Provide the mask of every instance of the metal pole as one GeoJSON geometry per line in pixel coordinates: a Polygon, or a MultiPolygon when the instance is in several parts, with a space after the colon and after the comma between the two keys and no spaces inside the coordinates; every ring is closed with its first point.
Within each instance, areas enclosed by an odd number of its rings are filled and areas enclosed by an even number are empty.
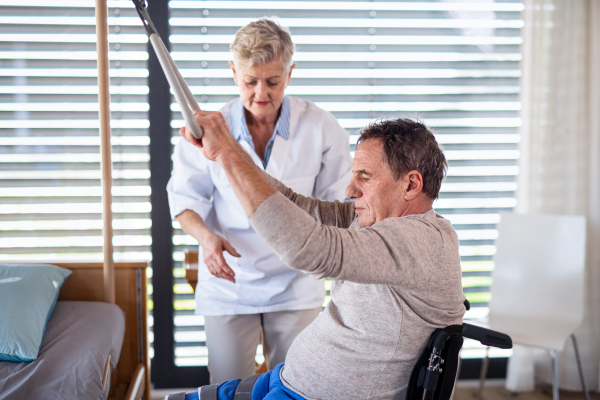
{"type": "Polygon", "coordinates": [[[559,400],[559,392],[557,364],[557,360],[556,353],[554,350],[550,350],[550,354],[552,359],[552,384],[553,400],[559,400]]]}
{"type": "Polygon", "coordinates": [[[486,352],[485,357],[483,360],[481,370],[480,372],[479,387],[477,394],[477,400],[482,400],[483,398],[483,393],[485,382],[487,375],[489,364],[489,351],[490,347],[488,345],[486,348],[486,352]]]}
{"type": "Polygon", "coordinates": [[[103,227],[103,236],[104,244],[103,248],[104,262],[103,268],[105,301],[115,304],[115,289],[114,266],[112,237],[113,239],[112,218],[112,196],[111,192],[112,182],[111,142],[110,119],[110,111],[109,76],[108,71],[109,67],[108,54],[108,28],[107,19],[108,9],[106,0],[95,0],[97,46],[97,56],[99,99],[100,140],[102,181],[103,227]]]}
{"type": "Polygon", "coordinates": [[[581,360],[578,346],[576,338],[574,334],[570,334],[573,342],[575,353],[577,363],[583,390],[585,394],[586,400],[590,400],[589,390],[588,389],[586,380],[581,360]]]}

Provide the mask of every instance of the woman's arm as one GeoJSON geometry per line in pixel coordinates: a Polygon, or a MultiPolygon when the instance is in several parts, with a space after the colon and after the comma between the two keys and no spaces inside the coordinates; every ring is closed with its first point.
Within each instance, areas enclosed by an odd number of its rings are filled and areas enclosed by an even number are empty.
{"type": "Polygon", "coordinates": [[[197,240],[202,249],[203,260],[210,273],[215,276],[235,283],[235,273],[226,262],[223,256],[223,252],[226,251],[235,257],[240,257],[234,247],[225,239],[219,235],[215,234],[211,229],[207,227],[202,218],[196,213],[190,210],[186,210],[176,217],[181,226],[182,230],[197,240]]]}
{"type": "Polygon", "coordinates": [[[209,214],[213,207],[211,199],[215,190],[207,160],[200,155],[197,148],[182,140],[175,147],[174,156],[173,173],[167,187],[170,209],[173,219],[177,220],[185,232],[197,240],[203,251],[203,260],[212,275],[235,282],[235,274],[225,261],[222,252],[227,251],[236,258],[240,256],[226,239],[216,234],[206,226],[203,219],[209,214]]]}

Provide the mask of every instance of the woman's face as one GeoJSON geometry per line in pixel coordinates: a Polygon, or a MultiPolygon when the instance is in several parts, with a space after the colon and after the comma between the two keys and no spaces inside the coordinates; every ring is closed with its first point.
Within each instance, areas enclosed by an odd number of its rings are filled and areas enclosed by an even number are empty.
{"type": "Polygon", "coordinates": [[[240,89],[240,94],[244,106],[254,117],[261,118],[272,116],[276,117],[284,96],[284,91],[291,79],[291,73],[295,66],[294,64],[287,68],[283,62],[279,60],[274,60],[266,64],[258,66],[247,67],[240,63],[236,65],[230,60],[229,65],[233,72],[233,77],[236,84],[240,89]]]}

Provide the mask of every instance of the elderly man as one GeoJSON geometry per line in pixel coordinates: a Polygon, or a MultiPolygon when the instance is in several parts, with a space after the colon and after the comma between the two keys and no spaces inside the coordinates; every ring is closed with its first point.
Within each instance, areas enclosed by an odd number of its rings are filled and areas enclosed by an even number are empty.
{"type": "MultiPolygon", "coordinates": [[[[407,119],[388,120],[375,123],[362,130],[352,165],[352,177],[345,195],[355,201],[346,203],[315,200],[297,194],[258,169],[233,137],[220,113],[198,111],[195,115],[205,134],[199,142],[185,128],[180,132],[189,142],[200,148],[205,157],[217,163],[226,175],[257,233],[288,266],[321,277],[334,279],[331,301],[321,315],[299,334],[289,350],[285,363],[257,379],[251,399],[404,399],[411,370],[434,328],[461,323],[464,311],[457,235],[448,221],[434,212],[431,205],[437,197],[448,164],[433,135],[423,124],[407,119]]],[[[219,387],[219,399],[228,398],[225,392],[238,383],[229,381],[219,387]]]]}

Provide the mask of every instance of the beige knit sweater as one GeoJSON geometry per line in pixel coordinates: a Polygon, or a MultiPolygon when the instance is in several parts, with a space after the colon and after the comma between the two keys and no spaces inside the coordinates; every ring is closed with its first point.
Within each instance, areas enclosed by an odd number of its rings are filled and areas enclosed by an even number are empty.
{"type": "Polygon", "coordinates": [[[388,219],[366,228],[361,228],[355,215],[353,202],[323,202],[298,195],[263,172],[266,181],[279,191],[268,198],[249,219],[257,233],[288,266],[319,276],[333,278],[331,300],[324,312],[295,339],[288,353],[281,377],[286,386],[307,399],[404,399],[411,370],[434,328],[462,323],[464,311],[458,238],[449,221],[430,210],[422,214],[388,219]]]}

